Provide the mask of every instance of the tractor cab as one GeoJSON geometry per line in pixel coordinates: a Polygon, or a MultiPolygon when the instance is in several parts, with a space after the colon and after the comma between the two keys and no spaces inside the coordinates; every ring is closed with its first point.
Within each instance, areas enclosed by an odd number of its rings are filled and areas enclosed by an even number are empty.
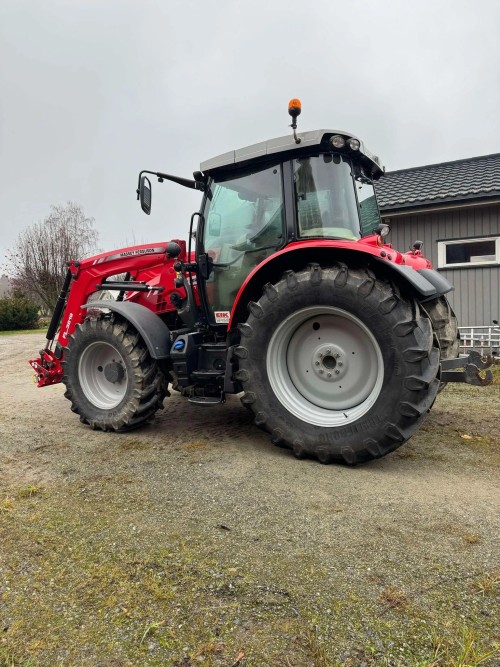
{"type": "Polygon", "coordinates": [[[378,160],[363,148],[359,139],[348,133],[328,129],[302,133],[296,140],[291,135],[221,155],[200,165],[207,182],[202,208],[201,223],[197,232],[199,254],[207,253],[214,269],[207,281],[207,299],[214,312],[227,314],[215,318],[223,322],[234,302],[239,289],[250,272],[268,257],[289,244],[312,239],[325,239],[355,242],[374,231],[380,223],[373,183],[383,172],[378,160]]]}
{"type": "MultiPolygon", "coordinates": [[[[359,138],[348,132],[324,129],[298,133],[296,121],[301,109],[299,100],[293,99],[289,104],[293,133],[225,153],[201,163],[199,171],[193,173],[194,181],[158,172],[141,172],[137,192],[143,210],[149,214],[151,207],[151,185],[146,174],[154,174],[160,182],[166,179],[204,192],[200,211],[192,216],[190,238],[196,237],[195,263],[201,306],[210,325],[228,324],[242,287],[249,276],[268,259],[288,246],[307,243],[352,244],[376,232],[381,223],[373,182],[385,173],[379,158],[368,151],[359,138]],[[193,222],[198,217],[198,226],[194,235],[193,222]]],[[[194,299],[191,294],[189,309],[189,325],[193,324],[194,299]]],[[[190,285],[185,283],[189,301],[190,285]]]]}

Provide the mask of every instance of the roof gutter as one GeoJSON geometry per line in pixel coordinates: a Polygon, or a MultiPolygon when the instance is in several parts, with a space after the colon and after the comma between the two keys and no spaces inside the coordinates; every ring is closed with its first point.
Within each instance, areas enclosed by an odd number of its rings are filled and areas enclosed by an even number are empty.
{"type": "Polygon", "coordinates": [[[394,216],[398,217],[419,214],[417,213],[437,212],[461,208],[467,208],[491,205],[500,203],[500,198],[498,197],[494,199],[478,201],[470,200],[465,202],[454,204],[435,206],[417,206],[400,209],[385,209],[381,208],[381,218],[388,218],[394,216]]]}

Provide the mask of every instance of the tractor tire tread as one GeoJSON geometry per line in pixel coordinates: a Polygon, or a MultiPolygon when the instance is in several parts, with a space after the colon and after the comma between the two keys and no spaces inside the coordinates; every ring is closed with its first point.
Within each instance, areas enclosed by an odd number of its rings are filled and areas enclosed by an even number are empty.
{"type": "Polygon", "coordinates": [[[71,403],[71,410],[80,416],[80,421],[94,430],[125,432],[138,427],[151,419],[162,404],[168,393],[167,382],[156,361],[151,358],[146,345],[134,327],[124,319],[114,314],[105,314],[95,318],[90,318],[77,326],[74,333],[70,335],[63,362],[64,373],[63,381],[66,386],[65,396],[71,403]],[[121,354],[128,357],[129,373],[133,386],[118,406],[109,410],[102,410],[91,404],[84,395],[78,380],[78,356],[83,350],[87,339],[93,340],[95,336],[102,336],[105,341],[113,341],[122,346],[121,354]]]}
{"type": "MultiPolygon", "coordinates": [[[[281,447],[290,448],[297,459],[314,458],[325,464],[338,460],[350,466],[372,459],[384,456],[401,445],[417,430],[435,400],[438,388],[439,350],[433,342],[433,328],[429,317],[415,300],[403,297],[396,285],[375,276],[372,271],[361,268],[350,268],[344,264],[339,263],[329,267],[310,264],[301,272],[286,271],[281,281],[265,285],[261,298],[255,303],[260,306],[257,321],[255,304],[250,308],[247,321],[239,326],[241,337],[240,345],[235,348],[235,355],[239,362],[239,376],[244,392],[241,402],[255,414],[255,424],[270,433],[272,442],[281,447]],[[283,427],[287,416],[292,417],[276,400],[270,407],[270,396],[265,392],[264,371],[256,369],[263,350],[253,341],[268,318],[298,289],[302,289],[313,304],[314,291],[328,280],[334,290],[350,289],[366,302],[368,307],[377,310],[386,321],[390,322],[394,341],[398,341],[400,353],[401,396],[390,409],[391,418],[378,425],[376,437],[369,433],[361,434],[361,442],[347,439],[340,444],[331,439],[326,445],[316,427],[305,424],[304,433],[297,432],[292,426],[283,427]],[[279,414],[280,407],[285,416],[279,414]]],[[[337,430],[324,428],[324,432],[337,430]]]]}

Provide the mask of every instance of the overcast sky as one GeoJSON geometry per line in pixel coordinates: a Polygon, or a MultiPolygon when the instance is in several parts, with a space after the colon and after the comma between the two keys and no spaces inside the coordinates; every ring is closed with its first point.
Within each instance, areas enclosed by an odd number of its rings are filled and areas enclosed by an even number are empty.
{"type": "Polygon", "coordinates": [[[251,0],[42,0],[0,0],[0,263],[22,229],[48,216],[50,205],[76,201],[96,222],[102,250],[129,244],[187,237],[190,215],[199,206],[200,194],[171,183],[153,183],[153,212],[144,216],[134,196],[140,169],[160,170],[189,177],[202,161],[222,152],[288,133],[287,101],[294,96],[302,100],[301,130],[328,128],[349,130],[363,139],[371,151],[381,156],[388,170],[500,152],[500,2],[496,0],[377,0],[251,0]]]}

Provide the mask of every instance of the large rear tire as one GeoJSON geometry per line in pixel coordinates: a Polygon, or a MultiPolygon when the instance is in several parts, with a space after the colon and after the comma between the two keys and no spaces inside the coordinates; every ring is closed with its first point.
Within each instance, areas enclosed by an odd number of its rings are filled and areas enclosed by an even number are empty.
{"type": "Polygon", "coordinates": [[[416,430],[434,402],[438,388],[439,350],[434,340],[431,322],[415,300],[403,297],[394,285],[376,278],[370,271],[338,265],[328,269],[313,263],[301,272],[287,271],[279,283],[266,285],[261,300],[249,304],[249,315],[246,323],[240,326],[241,344],[234,350],[240,364],[236,376],[246,392],[242,400],[255,413],[255,422],[270,432],[274,444],[291,448],[297,457],[313,456],[323,463],[339,460],[352,464],[383,456],[403,444],[416,430]]]}
{"type": "Polygon", "coordinates": [[[77,327],[70,337],[64,355],[64,372],[63,381],[66,386],[65,397],[72,402],[72,410],[80,416],[80,420],[94,429],[124,431],[137,427],[149,420],[162,405],[163,400],[167,393],[167,382],[156,361],[152,359],[143,340],[137,332],[127,321],[112,314],[89,319],[77,327]]]}
{"type": "MultiPolygon", "coordinates": [[[[457,318],[446,297],[442,296],[424,304],[425,310],[431,321],[434,333],[440,348],[440,359],[446,359],[455,358],[459,355],[460,347],[460,337],[457,318]]],[[[446,382],[441,382],[439,388],[439,392],[443,390],[447,384],[446,382]]]]}

